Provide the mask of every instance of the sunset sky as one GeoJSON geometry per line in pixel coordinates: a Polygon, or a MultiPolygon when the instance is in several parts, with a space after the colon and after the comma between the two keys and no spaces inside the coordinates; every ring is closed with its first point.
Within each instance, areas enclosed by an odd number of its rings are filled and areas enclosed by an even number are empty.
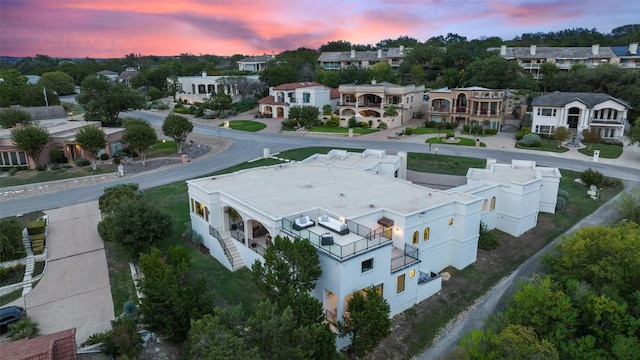
{"type": "Polygon", "coordinates": [[[494,36],[509,40],[524,33],[559,31],[570,28],[595,28],[602,33],[608,33],[615,27],[640,22],[640,0],[630,0],[456,0],[243,0],[0,0],[0,56],[33,56],[40,54],[56,57],[120,58],[131,53],[146,55],[212,54],[217,55],[259,55],[304,47],[316,49],[329,41],[344,40],[357,44],[375,44],[381,40],[407,35],[423,42],[432,37],[454,33],[472,39],[494,36]]]}

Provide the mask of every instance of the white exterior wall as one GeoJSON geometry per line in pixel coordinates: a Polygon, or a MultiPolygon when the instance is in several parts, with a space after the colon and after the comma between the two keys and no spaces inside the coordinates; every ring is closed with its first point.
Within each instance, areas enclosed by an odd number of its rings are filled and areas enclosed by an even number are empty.
{"type": "Polygon", "coordinates": [[[497,220],[497,228],[514,236],[519,236],[537,225],[537,215],[539,210],[540,192],[540,180],[535,180],[524,185],[511,184],[509,187],[501,187],[500,194],[497,198],[496,202],[497,220]]]}
{"type": "Polygon", "coordinates": [[[554,214],[556,207],[558,190],[561,176],[560,171],[556,168],[547,168],[539,170],[541,175],[540,194],[540,202],[539,211],[554,214]]]}

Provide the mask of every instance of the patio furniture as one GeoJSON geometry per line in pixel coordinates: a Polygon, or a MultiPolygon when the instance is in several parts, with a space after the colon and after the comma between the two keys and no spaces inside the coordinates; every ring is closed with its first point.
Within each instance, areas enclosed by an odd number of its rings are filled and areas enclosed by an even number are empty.
{"type": "Polygon", "coordinates": [[[342,222],[327,215],[323,215],[318,218],[318,225],[330,230],[340,235],[345,235],[349,233],[349,230],[347,224],[342,222]]]}
{"type": "Polygon", "coordinates": [[[311,220],[309,216],[302,216],[294,220],[293,229],[297,231],[299,231],[306,228],[315,226],[315,221],[311,220]]]}
{"type": "Polygon", "coordinates": [[[321,244],[322,246],[333,245],[334,243],[333,236],[329,233],[325,233],[320,236],[321,240],[321,244]]]}

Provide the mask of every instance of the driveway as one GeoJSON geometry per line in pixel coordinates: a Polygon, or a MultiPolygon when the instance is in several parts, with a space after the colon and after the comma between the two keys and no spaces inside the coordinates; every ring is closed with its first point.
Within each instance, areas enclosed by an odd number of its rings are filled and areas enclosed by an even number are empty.
{"type": "Polygon", "coordinates": [[[110,323],[114,318],[113,304],[111,295],[106,257],[103,242],[97,232],[97,225],[100,220],[97,201],[45,211],[49,218],[49,234],[47,240],[47,263],[44,275],[36,287],[23,298],[16,300],[14,304],[22,306],[26,305],[29,316],[39,324],[41,334],[48,334],[74,327],[76,328],[76,341],[79,346],[93,334],[111,329],[110,323]]]}

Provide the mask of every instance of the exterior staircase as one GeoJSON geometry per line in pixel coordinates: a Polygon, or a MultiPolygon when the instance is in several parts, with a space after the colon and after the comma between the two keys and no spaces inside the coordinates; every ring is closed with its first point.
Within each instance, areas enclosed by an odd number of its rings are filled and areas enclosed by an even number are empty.
{"type": "Polygon", "coordinates": [[[219,240],[221,244],[225,250],[225,253],[230,262],[232,266],[232,271],[235,271],[245,266],[243,259],[239,251],[236,246],[236,241],[230,236],[223,236],[221,241],[219,240]]]}

